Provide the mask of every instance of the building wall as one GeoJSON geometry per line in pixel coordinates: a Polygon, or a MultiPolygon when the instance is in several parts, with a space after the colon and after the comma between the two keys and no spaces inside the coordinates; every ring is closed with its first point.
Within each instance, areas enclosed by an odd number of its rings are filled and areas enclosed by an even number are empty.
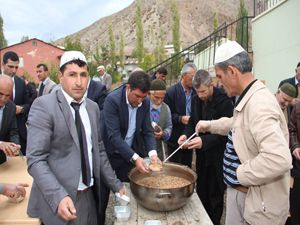
{"type": "Polygon", "coordinates": [[[29,73],[32,79],[37,83],[39,82],[36,73],[36,65],[40,63],[45,63],[48,65],[49,69],[52,64],[58,68],[60,56],[63,54],[64,50],[57,48],[56,47],[41,41],[37,39],[33,39],[28,41],[18,44],[10,46],[1,50],[1,61],[2,63],[2,58],[5,52],[9,51],[13,51],[17,53],[20,58],[20,62],[19,67],[17,74],[21,76],[25,73],[29,73]]]}
{"type": "Polygon", "coordinates": [[[261,15],[257,17],[252,21],[253,47],[253,57],[254,73],[257,78],[265,81],[267,86],[275,93],[279,83],[282,80],[295,75],[295,69],[298,62],[300,62],[300,31],[299,27],[300,15],[299,11],[300,7],[300,0],[285,0],[273,8],[265,12],[261,15]]]}

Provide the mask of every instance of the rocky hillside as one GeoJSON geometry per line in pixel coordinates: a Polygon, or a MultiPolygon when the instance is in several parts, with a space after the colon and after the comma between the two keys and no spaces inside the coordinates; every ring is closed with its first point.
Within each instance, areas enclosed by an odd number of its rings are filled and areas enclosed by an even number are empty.
{"type": "MultiPolygon", "coordinates": [[[[228,23],[234,21],[237,17],[239,5],[239,0],[176,0],[180,15],[180,36],[183,49],[184,48],[200,40],[205,37],[213,31],[213,24],[214,14],[217,13],[220,25],[226,21],[228,23]]],[[[135,14],[136,2],[133,2],[130,6],[110,16],[102,18],[91,25],[69,36],[73,40],[78,39],[88,52],[95,52],[98,46],[109,44],[108,28],[111,22],[116,41],[117,48],[120,39],[120,35],[123,31],[125,42],[125,53],[129,53],[134,49],[136,35],[135,30],[136,26],[135,21],[135,14]]],[[[158,39],[159,31],[162,30],[165,44],[171,44],[172,40],[171,0],[141,0],[141,4],[143,17],[144,33],[144,46],[150,51],[154,49],[158,39]]],[[[253,9],[253,0],[245,0],[249,15],[252,15],[253,9]]],[[[63,45],[65,39],[63,38],[56,41],[54,44],[63,45]]]]}

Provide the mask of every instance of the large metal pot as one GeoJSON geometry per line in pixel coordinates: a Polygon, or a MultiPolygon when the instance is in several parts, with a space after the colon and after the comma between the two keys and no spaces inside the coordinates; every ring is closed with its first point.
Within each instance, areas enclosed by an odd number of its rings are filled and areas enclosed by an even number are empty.
{"type": "Polygon", "coordinates": [[[165,163],[163,167],[163,171],[164,175],[168,175],[180,177],[190,181],[190,184],[180,188],[163,189],[146,187],[141,185],[137,184],[137,180],[138,181],[146,176],[153,176],[153,174],[143,174],[139,172],[136,168],[132,169],[129,174],[130,184],[131,191],[138,203],[148,209],[156,211],[168,211],[175,210],[185,205],[190,197],[194,192],[195,182],[198,176],[188,167],[173,163],[165,163]]]}

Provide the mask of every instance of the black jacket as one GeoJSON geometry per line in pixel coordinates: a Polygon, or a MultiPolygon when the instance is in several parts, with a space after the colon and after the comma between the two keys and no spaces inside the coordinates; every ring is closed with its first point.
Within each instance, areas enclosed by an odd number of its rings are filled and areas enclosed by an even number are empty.
{"type": "MultiPolygon", "coordinates": [[[[172,129],[172,133],[168,143],[177,146],[177,142],[180,135],[184,133],[185,126],[181,121],[181,117],[186,115],[186,99],[185,95],[181,82],[178,82],[178,83],[170,87],[167,91],[164,101],[169,107],[171,112],[173,128],[172,129]]],[[[192,99],[195,94],[194,90],[192,93],[192,99]]]]}
{"type": "MultiPolygon", "coordinates": [[[[17,126],[16,118],[15,114],[16,110],[16,107],[14,103],[9,100],[6,104],[3,113],[2,122],[0,128],[0,141],[15,142],[13,143],[20,144],[17,126]]],[[[6,157],[2,150],[1,152],[0,150],[0,164],[4,162],[6,159],[6,157]]]]}
{"type": "MultiPolygon", "coordinates": [[[[198,96],[194,96],[192,100],[191,115],[189,122],[185,129],[184,134],[188,137],[195,132],[195,127],[199,120],[213,120],[218,119],[222,117],[232,117],[233,113],[233,104],[230,98],[220,89],[214,87],[212,99],[205,104],[198,96]]],[[[197,151],[197,155],[199,153],[204,155],[205,162],[202,162],[208,165],[214,164],[219,166],[222,165],[223,155],[227,139],[227,136],[223,136],[216,134],[207,133],[203,134],[200,134],[203,144],[202,150],[197,151]]]]}

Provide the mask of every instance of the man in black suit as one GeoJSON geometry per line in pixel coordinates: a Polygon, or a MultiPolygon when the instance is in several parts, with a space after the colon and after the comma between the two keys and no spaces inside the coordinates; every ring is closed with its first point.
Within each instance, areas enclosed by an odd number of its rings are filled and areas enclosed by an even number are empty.
{"type": "Polygon", "coordinates": [[[289,83],[296,87],[297,89],[297,98],[299,98],[300,96],[300,90],[299,92],[300,86],[299,88],[300,82],[300,61],[297,65],[296,70],[295,68],[296,75],[292,77],[281,81],[278,87],[278,89],[285,83],[289,83]]]}
{"type": "MultiPolygon", "coordinates": [[[[225,146],[227,140],[227,136],[224,136],[207,132],[208,133],[202,133],[197,137],[194,138],[185,145],[186,152],[196,148],[196,171],[198,176],[196,190],[199,197],[205,209],[214,225],[219,225],[223,210],[224,195],[225,185],[223,181],[223,158],[225,146]]],[[[185,129],[184,134],[180,136],[178,143],[181,144],[190,136],[195,132],[196,123],[200,120],[214,120],[223,117],[232,117],[233,113],[233,105],[231,100],[224,91],[213,86],[212,78],[206,70],[198,70],[193,80],[193,86],[197,94],[192,98],[191,112],[191,116],[188,124],[185,129]]]]}
{"type": "Polygon", "coordinates": [[[90,79],[88,86],[87,94],[87,98],[88,98],[97,103],[100,110],[103,110],[104,101],[107,95],[107,91],[106,86],[97,81],[90,79]]]}
{"type": "MultiPolygon", "coordinates": [[[[170,87],[167,91],[165,98],[165,102],[169,107],[171,111],[173,128],[171,136],[168,142],[168,150],[170,155],[178,146],[177,141],[181,134],[183,134],[185,127],[188,123],[190,117],[191,109],[191,100],[195,93],[192,84],[192,80],[197,71],[196,65],[192,63],[188,63],[183,66],[181,73],[181,78],[179,82],[170,87]]],[[[192,151],[184,151],[180,150],[169,160],[175,162],[191,167],[192,157],[192,151]]]]}
{"type": "Polygon", "coordinates": [[[26,85],[24,80],[16,75],[18,69],[19,63],[19,57],[15,52],[9,51],[4,54],[2,63],[3,73],[11,77],[13,82],[13,89],[11,99],[16,105],[16,113],[17,123],[19,134],[21,146],[21,151],[25,156],[27,135],[26,125],[27,117],[30,107],[30,102],[26,85]]]}
{"type": "Polygon", "coordinates": [[[13,156],[18,155],[14,153],[13,149],[20,150],[19,141],[19,137],[17,127],[16,118],[15,114],[16,108],[15,104],[9,100],[12,90],[13,85],[12,81],[9,76],[5,75],[1,75],[0,78],[0,164],[6,161],[6,156],[13,156]]]}

